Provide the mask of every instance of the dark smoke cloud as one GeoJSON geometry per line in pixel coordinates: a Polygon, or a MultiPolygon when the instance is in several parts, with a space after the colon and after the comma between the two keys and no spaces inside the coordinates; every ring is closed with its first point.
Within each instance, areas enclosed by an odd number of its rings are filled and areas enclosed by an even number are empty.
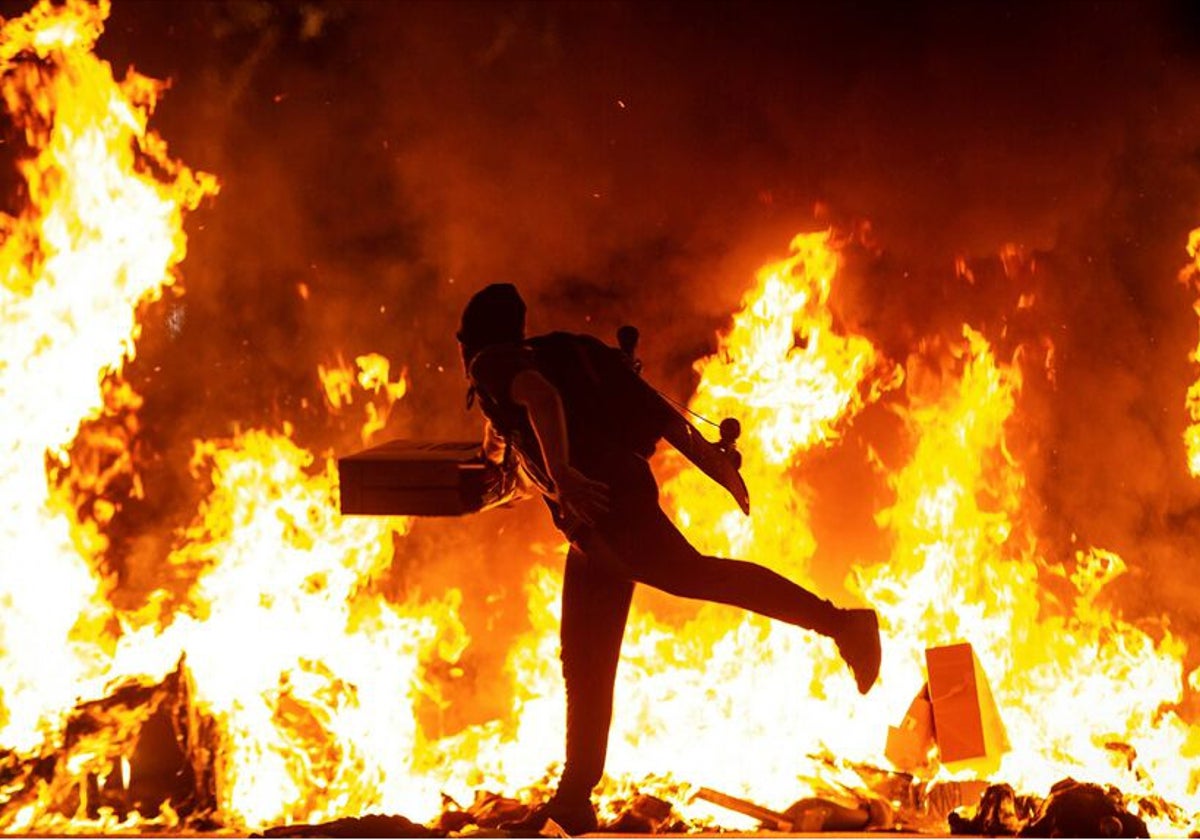
{"type": "MultiPolygon", "coordinates": [[[[873,246],[854,251],[838,301],[846,317],[900,362],[924,334],[954,335],[966,318],[1011,352],[1018,332],[1055,344],[1056,383],[1031,384],[1025,407],[1037,423],[1025,437],[1039,525],[1061,549],[1094,543],[1124,551],[1151,582],[1176,571],[1198,531],[1197,489],[1182,466],[1183,394],[1194,373],[1186,357],[1197,331],[1188,291],[1176,281],[1188,229],[1200,222],[1200,20],[1182,4],[1005,4],[487,3],[219,2],[163,4],[117,0],[102,54],[174,83],[156,122],[180,158],[221,175],[224,193],[193,219],[186,297],[160,306],[187,307],[180,334],[150,325],[138,367],[162,451],[179,454],[191,438],[278,416],[300,418],[302,432],[321,444],[353,445],[353,434],[322,418],[313,371],[336,352],[382,351],[411,368],[414,390],[391,431],[416,435],[471,436],[477,421],[461,411],[462,381],[452,337],[460,305],[482,283],[518,282],[531,303],[531,326],[610,332],[623,321],[643,327],[648,373],[679,398],[693,386],[692,361],[710,350],[754,272],[800,230],[870,221],[873,246]],[[1021,246],[1036,267],[1011,280],[995,256],[1009,242],[1021,246]],[[1027,289],[1038,295],[1033,314],[1015,316],[1016,299],[1027,289]],[[954,259],[961,256],[975,269],[975,286],[955,278],[954,259]]],[[[475,522],[418,526],[423,555],[463,556],[458,573],[507,568],[481,579],[513,589],[524,563],[463,552],[460,535],[483,539],[501,520],[509,530],[500,553],[519,554],[531,536],[548,536],[544,521],[527,512],[475,522]]],[[[829,491],[819,529],[857,558],[886,549],[863,506],[839,507],[847,480],[833,457],[814,474],[829,491]]],[[[1197,621],[1187,588],[1153,586],[1138,610],[1172,609],[1184,625],[1197,621]]]]}

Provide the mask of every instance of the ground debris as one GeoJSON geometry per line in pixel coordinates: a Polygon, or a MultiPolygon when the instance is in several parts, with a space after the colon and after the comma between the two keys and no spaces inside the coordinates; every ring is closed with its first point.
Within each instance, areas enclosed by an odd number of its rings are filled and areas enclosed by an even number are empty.
{"type": "Polygon", "coordinates": [[[772,831],[810,833],[826,831],[839,832],[860,832],[868,829],[889,830],[895,826],[895,816],[889,803],[876,796],[856,797],[854,802],[840,802],[824,797],[806,797],[795,802],[782,812],[774,811],[751,801],[706,788],[699,788],[695,797],[759,820],[764,829],[772,831]]]}
{"type": "Polygon", "coordinates": [[[990,836],[1131,838],[1150,837],[1144,820],[1126,810],[1123,796],[1114,788],[1079,782],[1069,778],[1055,784],[1046,799],[1039,802],[1031,797],[1019,797],[1008,784],[991,785],[985,790],[973,815],[969,817],[954,812],[947,817],[951,833],[957,835],[990,836]]]}
{"type": "Polygon", "coordinates": [[[957,835],[992,836],[1016,836],[1036,815],[1038,803],[1025,797],[1018,797],[1009,784],[995,784],[987,787],[983,792],[974,814],[970,819],[955,812],[948,813],[947,820],[951,833],[957,835]]]}
{"type": "Polygon", "coordinates": [[[361,817],[344,818],[317,825],[297,825],[272,828],[257,836],[269,838],[311,838],[318,837],[341,838],[362,838],[367,837],[390,838],[427,838],[447,836],[446,832],[434,830],[413,822],[402,816],[378,815],[368,815],[361,817]]]}
{"type": "Polygon", "coordinates": [[[532,810],[532,806],[515,799],[489,792],[477,792],[475,800],[466,812],[472,817],[471,822],[482,828],[498,828],[502,823],[515,822],[525,819],[532,810]]]}
{"type": "Polygon", "coordinates": [[[258,836],[269,838],[329,837],[333,838],[370,837],[395,838],[427,838],[457,836],[484,837],[508,837],[499,827],[503,823],[521,820],[530,814],[532,806],[515,799],[487,791],[477,791],[473,802],[466,808],[444,793],[442,810],[436,821],[429,825],[418,824],[402,816],[373,814],[360,817],[348,817],[318,824],[302,824],[270,828],[258,836]]]}
{"type": "Polygon", "coordinates": [[[657,834],[682,833],[687,831],[687,826],[676,816],[671,803],[658,797],[644,793],[638,793],[624,805],[618,816],[604,827],[604,831],[623,834],[657,834]]]}

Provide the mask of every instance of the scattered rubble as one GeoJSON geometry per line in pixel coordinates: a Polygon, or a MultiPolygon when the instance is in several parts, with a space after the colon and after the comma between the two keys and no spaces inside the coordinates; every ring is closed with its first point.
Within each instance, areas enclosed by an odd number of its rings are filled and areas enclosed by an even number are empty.
{"type": "MultiPolygon", "coordinates": [[[[2,818],[29,807],[48,808],[64,821],[141,818],[169,828],[184,827],[190,833],[218,830],[214,745],[218,743],[213,720],[197,708],[185,662],[181,659],[175,670],[157,683],[130,681],[116,687],[107,698],[80,704],[71,714],[58,743],[33,756],[0,749],[0,831],[10,827],[2,818]]],[[[704,787],[694,796],[759,820],[764,830],[790,833],[906,831],[980,836],[1148,838],[1147,822],[1127,808],[1125,797],[1116,789],[1064,778],[1043,798],[1018,795],[1011,786],[976,780],[926,783],[916,774],[841,762],[827,756],[831,778],[851,768],[861,782],[799,799],[781,812],[704,787]]],[[[967,644],[930,652],[930,684],[915,698],[903,724],[889,732],[889,750],[918,764],[943,760],[949,743],[960,760],[991,760],[1008,746],[979,665],[967,644]]],[[[498,826],[528,817],[532,804],[481,790],[467,808],[445,796],[441,815],[429,826],[402,817],[374,814],[311,825],[280,826],[265,831],[263,837],[388,837],[505,836],[498,826]]],[[[665,799],[635,790],[625,799],[608,803],[617,815],[600,828],[601,832],[641,835],[687,833],[691,828],[665,799]]],[[[1184,825],[1187,817],[1176,805],[1145,797],[1131,804],[1140,814],[1184,825]]],[[[1131,747],[1116,742],[1106,745],[1137,770],[1137,756],[1131,747]]]]}
{"type": "Polygon", "coordinates": [[[119,685],[105,698],[80,704],[70,715],[59,743],[47,746],[39,755],[22,757],[10,752],[0,753],[0,792],[4,806],[0,829],[25,807],[43,807],[46,803],[65,820],[79,817],[98,821],[105,812],[121,822],[134,813],[149,821],[166,814],[166,826],[186,822],[190,829],[202,831],[218,827],[209,818],[216,809],[215,759],[208,746],[216,743],[214,722],[192,703],[192,686],[183,658],[172,672],[156,684],[132,680],[119,685]]]}
{"type": "Polygon", "coordinates": [[[870,830],[890,830],[896,825],[892,807],[885,801],[877,797],[861,797],[858,803],[850,805],[819,797],[809,797],[798,800],[783,811],[777,812],[749,801],[706,788],[700,788],[695,797],[759,820],[765,829],[787,833],[846,832],[858,832],[870,830]]]}
{"type": "Polygon", "coordinates": [[[968,818],[955,811],[948,814],[947,820],[951,833],[957,835],[988,836],[1016,836],[1024,825],[1031,821],[1036,811],[1037,803],[1031,803],[1023,798],[1019,800],[1013,788],[1006,784],[990,785],[984,790],[974,815],[968,818]]]}
{"type": "Polygon", "coordinates": [[[363,838],[367,837],[386,838],[427,838],[447,836],[447,832],[433,830],[400,816],[368,815],[360,818],[346,818],[315,825],[297,825],[269,829],[260,836],[270,838],[363,838]]]}
{"type": "Polygon", "coordinates": [[[604,830],[608,832],[627,834],[661,834],[687,832],[687,826],[675,813],[671,803],[649,794],[640,793],[627,803],[616,819],[605,826],[604,830]]]}
{"type": "Polygon", "coordinates": [[[1042,837],[1146,838],[1150,837],[1146,822],[1126,809],[1123,795],[1114,788],[1079,782],[1069,778],[1056,783],[1045,800],[1038,802],[1032,798],[1017,796],[1009,785],[1003,784],[988,786],[974,814],[970,819],[953,812],[949,817],[950,831],[956,835],[1042,837]]]}

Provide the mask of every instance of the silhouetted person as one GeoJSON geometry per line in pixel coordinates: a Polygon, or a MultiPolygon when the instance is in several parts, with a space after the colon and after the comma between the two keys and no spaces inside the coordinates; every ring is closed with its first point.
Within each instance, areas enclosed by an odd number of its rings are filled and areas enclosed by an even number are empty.
{"type": "Polygon", "coordinates": [[[551,818],[572,835],[597,828],[590,794],[603,774],[619,653],[634,584],[643,583],[675,595],[736,606],[834,638],[864,694],[876,680],[880,662],[878,623],[873,609],[842,610],[765,567],[746,562],[702,555],[692,547],[658,505],[658,487],[646,460],[664,436],[732,492],[744,510],[749,510],[744,485],[726,454],[700,436],[682,416],[630,370],[627,356],[591,337],[561,333],[525,338],[525,306],[514,285],[492,284],[475,295],[464,310],[458,336],[471,389],[488,421],[484,439],[495,460],[523,471],[543,495],[557,525],[570,542],[564,573],[561,627],[561,657],[567,697],[566,758],[558,792],[526,820],[506,828],[535,835],[551,818]]]}

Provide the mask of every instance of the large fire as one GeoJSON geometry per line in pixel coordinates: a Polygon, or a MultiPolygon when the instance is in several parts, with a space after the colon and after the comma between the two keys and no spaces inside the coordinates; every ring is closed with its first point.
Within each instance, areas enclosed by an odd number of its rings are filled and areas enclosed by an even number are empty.
{"type": "MultiPolygon", "coordinates": [[[[175,283],[185,253],[184,216],[217,189],[216,180],[173,159],[147,123],[163,85],[131,71],[122,82],[91,52],[108,14],[108,2],[45,2],[0,28],[0,79],[6,108],[29,148],[19,165],[29,199],[16,215],[1,217],[0,412],[6,434],[0,493],[9,515],[0,523],[0,758],[0,826],[9,831],[137,830],[151,824],[249,830],[381,811],[432,821],[450,796],[463,803],[480,789],[521,796],[543,783],[562,742],[563,700],[556,653],[561,550],[537,550],[527,580],[530,631],[507,654],[516,690],[508,717],[448,734],[423,732],[417,706],[440,698],[436,672],[454,668],[469,645],[457,590],[396,595],[384,578],[412,528],[410,520],[339,517],[333,453],[306,451],[287,422],[195,442],[191,472],[209,492],[162,561],[163,587],[136,612],[116,607],[105,565],[106,527],[126,496],[141,492],[131,451],[140,399],[121,374],[137,347],[139,313],[175,283]],[[137,769],[133,732],[153,714],[147,703],[108,705],[111,727],[79,733],[78,711],[117,697],[155,697],[169,685],[188,696],[195,799],[116,808],[137,769]]],[[[838,444],[872,406],[892,417],[905,443],[900,463],[871,456],[892,494],[875,516],[891,555],[855,565],[844,589],[880,609],[886,654],[880,684],[862,698],[830,641],[715,605],[671,621],[635,608],[626,634],[605,794],[613,801],[635,785],[671,801],[685,821],[745,825],[688,797],[701,784],[780,808],[801,796],[866,785],[853,767],[886,766],[884,735],[923,684],[926,647],[971,641],[988,676],[1012,746],[991,776],[1039,792],[1068,775],[1174,805],[1146,815],[1153,830],[1187,829],[1200,804],[1189,765],[1200,747],[1199,732],[1176,711],[1185,690],[1184,643],[1166,628],[1130,624],[1107,604],[1103,589],[1127,570],[1124,559],[1098,545],[1050,557],[1026,511],[1034,504],[1012,433],[1032,352],[1002,359],[981,325],[967,325],[951,340],[929,338],[894,360],[837,317],[831,305],[844,243],[824,231],[797,236],[786,259],[763,268],[711,357],[700,360],[692,410],[707,417],[737,416],[754,515],[744,519],[720,490],[668,453],[659,457],[665,503],[703,551],[758,561],[813,586],[814,537],[806,457],[838,444]]],[[[380,354],[331,359],[318,370],[329,413],[361,412],[363,444],[388,427],[389,409],[411,389],[380,354]]],[[[1188,437],[1193,473],[1199,459],[1194,428],[1188,437]]],[[[1200,421],[1195,387],[1187,404],[1200,421]]]]}
{"type": "Polygon", "coordinates": [[[80,693],[93,693],[101,686],[113,640],[101,630],[111,614],[96,567],[104,548],[101,520],[81,521],[74,516],[70,499],[46,482],[47,457],[70,469],[68,451],[83,422],[136,402],[136,395],[113,377],[136,347],[138,304],[158,298],[175,279],[173,269],[185,256],[182,215],[216,187],[213,177],[192,172],[167,158],[162,141],[145,127],[160,84],[133,73],[117,84],[108,66],[90,54],[107,9],[78,3],[59,9],[45,3],[25,17],[6,22],[0,36],[3,100],[32,152],[20,164],[29,199],[19,216],[0,217],[3,332],[0,391],[3,396],[6,457],[0,472],[0,494],[9,513],[0,529],[3,563],[4,711],[0,741],[18,748],[31,748],[80,693]]]}

